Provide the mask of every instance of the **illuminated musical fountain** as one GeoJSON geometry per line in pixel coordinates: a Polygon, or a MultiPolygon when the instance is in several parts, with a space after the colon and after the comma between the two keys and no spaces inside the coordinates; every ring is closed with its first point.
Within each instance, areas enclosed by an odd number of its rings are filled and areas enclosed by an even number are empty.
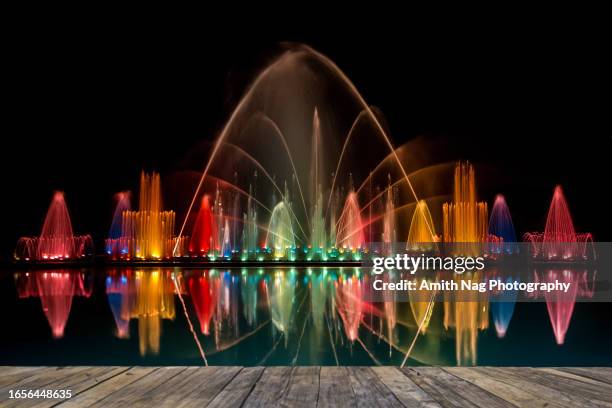
{"type": "Polygon", "coordinates": [[[82,259],[93,254],[93,242],[91,236],[87,235],[81,236],[74,236],[71,221],[63,192],[56,191],[54,195],[44,221],[40,236],[36,237],[23,237],[18,240],[15,252],[15,260],[26,261],[41,261],[45,262],[54,261],[66,261],[82,259]]]}
{"type": "MultiPolygon", "coordinates": [[[[454,179],[453,202],[443,204],[443,242],[456,243],[456,250],[461,251],[462,244],[485,242],[487,238],[488,216],[487,202],[478,202],[476,198],[476,194],[475,171],[473,165],[466,163],[458,163],[455,169],[454,179]]],[[[465,245],[467,252],[478,254],[478,251],[474,251],[475,246],[469,245],[465,245]]]]}
{"type": "Polygon", "coordinates": [[[366,102],[343,72],[328,58],[305,46],[291,46],[256,77],[233,112],[209,151],[202,155],[205,165],[191,197],[173,249],[174,258],[200,258],[204,260],[282,261],[358,261],[372,251],[390,252],[391,243],[405,240],[409,228],[398,215],[403,211],[411,211],[420,199],[412,183],[419,178],[427,178],[426,174],[417,176],[413,173],[422,168],[422,160],[414,160],[408,148],[395,148],[388,135],[380,112],[366,102]],[[371,244],[382,243],[382,247],[371,244]]]}
{"type": "Polygon", "coordinates": [[[150,260],[171,259],[174,241],[174,232],[175,212],[162,210],[162,198],[160,178],[159,174],[154,172],[149,175],[143,171],[140,179],[139,210],[134,211],[130,210],[129,198],[127,194],[120,195],[117,204],[109,237],[106,241],[107,255],[114,259],[128,260],[132,259],[141,260],[150,260]],[[118,237],[118,222],[119,213],[121,217],[120,226],[121,233],[118,237]]]}
{"type": "MultiPolygon", "coordinates": [[[[452,244],[452,252],[457,255],[468,255],[477,256],[482,255],[482,250],[478,244],[486,242],[488,229],[488,212],[486,202],[478,202],[476,196],[476,184],[474,167],[467,162],[457,164],[455,169],[454,178],[453,202],[443,204],[443,241],[452,244]]],[[[460,289],[454,299],[444,299],[444,327],[447,331],[450,327],[455,329],[456,356],[458,365],[476,364],[477,358],[477,343],[478,331],[488,328],[489,322],[489,309],[487,292],[477,295],[477,299],[466,301],[456,300],[465,295],[465,291],[460,289]]],[[[483,279],[480,272],[475,272],[455,276],[456,280],[470,279],[477,282],[483,279]]]]}
{"type": "MultiPolygon", "coordinates": [[[[531,254],[534,259],[546,263],[576,263],[595,259],[596,255],[593,245],[593,239],[591,233],[579,233],[575,231],[568,205],[561,187],[556,185],[548,213],[544,232],[525,233],[523,239],[530,244],[531,254]]],[[[547,309],[557,344],[563,344],[571,319],[577,297],[582,296],[592,297],[593,293],[592,288],[589,288],[587,271],[577,272],[569,268],[545,267],[544,272],[535,271],[534,276],[535,281],[552,282],[558,281],[571,284],[569,290],[565,293],[556,291],[552,293],[546,292],[542,295],[546,301],[547,309]]]]}
{"type": "Polygon", "coordinates": [[[487,253],[492,257],[496,257],[505,254],[515,254],[519,251],[514,226],[510,212],[504,196],[500,194],[496,196],[489,220],[487,242],[488,240],[487,253]]]}
{"type": "Polygon", "coordinates": [[[553,195],[547,216],[546,225],[543,233],[539,232],[525,233],[522,239],[531,244],[532,253],[534,258],[547,261],[575,261],[593,259],[595,255],[592,244],[593,240],[591,233],[578,233],[575,231],[572,219],[567,202],[563,193],[561,186],[556,186],[553,195]]]}

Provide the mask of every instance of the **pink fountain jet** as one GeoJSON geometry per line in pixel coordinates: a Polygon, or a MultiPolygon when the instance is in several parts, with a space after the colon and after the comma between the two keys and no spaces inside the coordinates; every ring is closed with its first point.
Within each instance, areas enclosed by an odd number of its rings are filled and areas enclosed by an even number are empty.
{"type": "Polygon", "coordinates": [[[63,192],[56,191],[54,195],[43,224],[42,230],[39,237],[23,237],[19,239],[15,252],[15,258],[18,260],[33,261],[53,261],[72,260],[82,258],[93,253],[93,242],[91,236],[87,235],[81,236],[74,236],[70,218],[63,192]]]}
{"type": "Polygon", "coordinates": [[[592,246],[592,235],[589,233],[576,233],[574,227],[569,208],[563,193],[561,186],[556,186],[551,204],[549,209],[544,233],[539,232],[527,233],[523,236],[524,241],[531,243],[533,257],[543,260],[554,261],[577,261],[591,259],[595,256],[592,246]]]}

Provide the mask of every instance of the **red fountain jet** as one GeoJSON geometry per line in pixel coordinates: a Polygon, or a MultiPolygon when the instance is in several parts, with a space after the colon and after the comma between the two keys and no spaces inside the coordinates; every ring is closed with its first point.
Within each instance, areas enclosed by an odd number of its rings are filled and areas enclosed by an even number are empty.
{"type": "Polygon", "coordinates": [[[193,232],[189,245],[189,252],[193,255],[204,256],[208,255],[209,251],[215,250],[219,250],[218,236],[219,236],[217,227],[210,203],[209,195],[205,195],[202,200],[201,206],[194,225],[193,232]]]}

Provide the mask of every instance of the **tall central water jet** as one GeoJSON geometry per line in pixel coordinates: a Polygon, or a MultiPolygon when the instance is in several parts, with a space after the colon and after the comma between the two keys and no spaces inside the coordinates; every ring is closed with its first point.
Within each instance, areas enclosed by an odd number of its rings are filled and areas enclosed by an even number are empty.
{"type": "Polygon", "coordinates": [[[389,180],[386,194],[385,209],[383,217],[383,234],[382,238],[383,246],[383,254],[388,256],[393,255],[394,251],[393,244],[397,241],[396,224],[395,214],[396,198],[395,189],[391,184],[390,176],[388,176],[389,180]]]}
{"type": "MultiPolygon", "coordinates": [[[[249,87],[221,131],[205,163],[175,246],[175,256],[180,256],[184,233],[188,231],[203,191],[212,179],[234,184],[244,195],[240,200],[242,222],[234,234],[235,225],[231,226],[230,240],[242,236],[241,259],[264,260],[277,257],[268,250],[269,233],[265,231],[270,222],[273,210],[266,209],[269,215],[264,215],[262,208],[271,203],[270,208],[274,208],[278,201],[291,202],[287,209],[291,222],[298,259],[347,259],[343,254],[345,248],[364,249],[366,228],[369,235],[376,231],[375,241],[384,240],[389,244],[397,239],[397,210],[418,197],[400,158],[385,129],[382,114],[367,103],[349,79],[332,61],[309,47],[289,44],[282,54],[262,70],[249,87]],[[341,232],[337,220],[341,218],[342,203],[348,203],[349,213],[353,211],[353,204],[366,198],[349,185],[340,185],[336,180],[347,180],[352,172],[358,185],[370,176],[369,185],[381,183],[379,169],[396,179],[383,209],[369,218],[372,222],[364,226],[357,214],[345,213],[343,222],[359,224],[341,232]],[[255,173],[261,176],[257,190],[248,188],[242,175],[255,173]],[[278,181],[289,183],[291,199],[284,194],[278,181]]],[[[224,220],[218,223],[219,232],[224,234],[224,220]]]]}
{"type": "Polygon", "coordinates": [[[464,255],[471,254],[479,254],[478,248],[474,245],[462,245],[460,244],[485,242],[487,237],[488,216],[487,215],[487,204],[484,202],[477,202],[476,197],[476,188],[474,167],[469,162],[456,164],[454,176],[454,187],[453,202],[443,204],[443,236],[444,242],[458,243],[455,247],[459,253],[465,252],[464,255]]]}
{"type": "Polygon", "coordinates": [[[109,256],[126,260],[133,259],[149,260],[168,259],[172,257],[175,215],[174,211],[163,211],[160,177],[158,173],[147,174],[143,171],[140,179],[139,210],[135,211],[127,210],[122,210],[121,231],[121,237],[110,237],[106,242],[106,247],[111,250],[109,256]]]}

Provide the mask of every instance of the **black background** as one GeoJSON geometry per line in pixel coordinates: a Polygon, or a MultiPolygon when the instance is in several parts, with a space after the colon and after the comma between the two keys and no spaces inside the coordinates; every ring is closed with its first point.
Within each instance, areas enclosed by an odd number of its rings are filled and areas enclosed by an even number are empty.
{"type": "Polygon", "coordinates": [[[212,140],[234,108],[246,86],[287,41],[306,43],[331,58],[351,79],[368,102],[382,109],[396,145],[420,135],[447,139],[452,156],[496,168],[503,174],[498,185],[481,189],[480,196],[491,203],[496,192],[505,193],[519,232],[542,230],[554,185],[563,184],[578,231],[594,233],[597,240],[610,241],[609,201],[611,136],[609,120],[610,70],[604,33],[596,25],[545,27],[539,23],[499,26],[494,22],[483,28],[460,24],[443,30],[444,23],[413,29],[381,23],[376,26],[308,24],[303,28],[253,24],[248,27],[190,28],[158,22],[150,24],[81,21],[77,24],[28,22],[10,31],[4,57],[6,100],[1,167],[2,181],[0,253],[6,261],[20,235],[38,235],[53,190],[64,190],[76,233],[91,233],[99,247],[111,222],[113,193],[128,189],[136,191],[140,169],[167,172],[180,169],[190,148],[202,140],[212,140]]]}

